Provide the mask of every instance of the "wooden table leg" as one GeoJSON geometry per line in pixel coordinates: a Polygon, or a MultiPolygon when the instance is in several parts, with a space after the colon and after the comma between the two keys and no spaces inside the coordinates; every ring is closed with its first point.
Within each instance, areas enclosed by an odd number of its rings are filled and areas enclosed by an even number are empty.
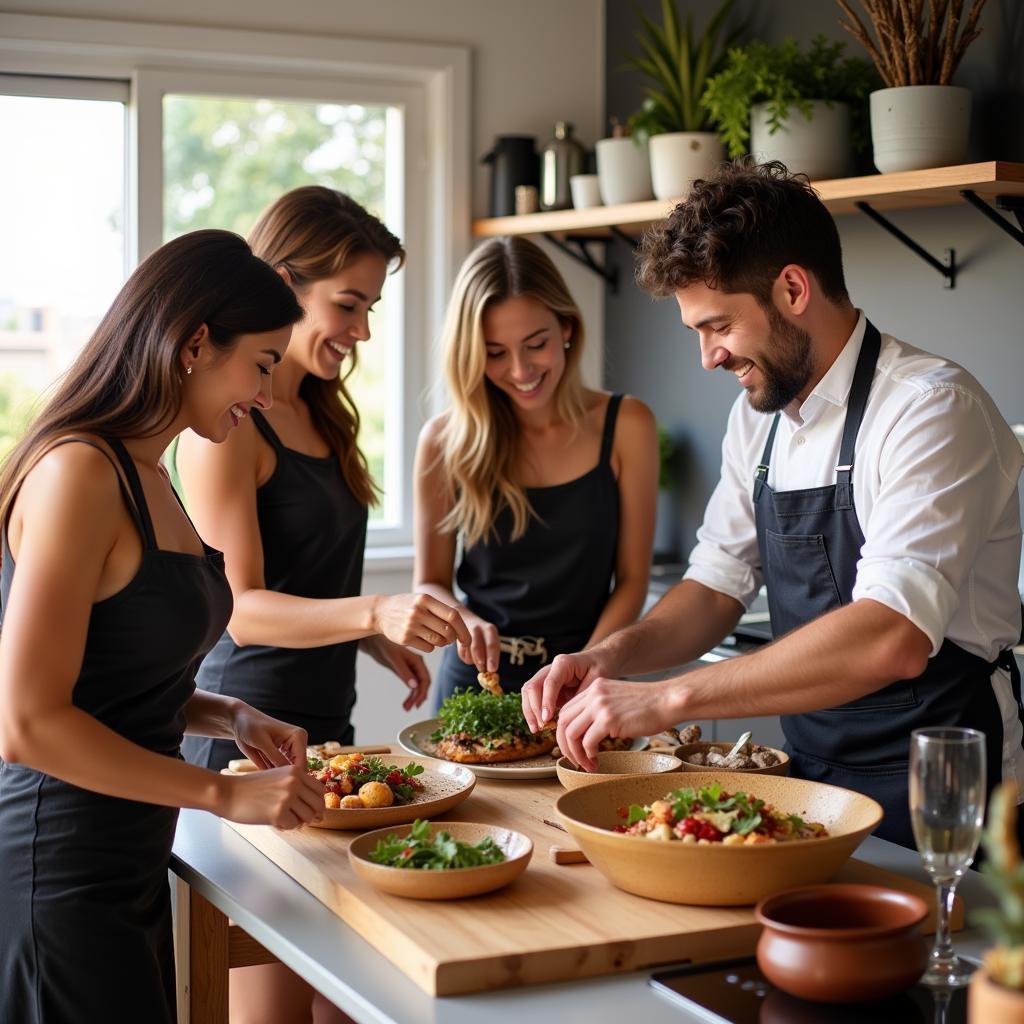
{"type": "Polygon", "coordinates": [[[228,988],[229,954],[228,921],[226,916],[194,889],[189,889],[189,926],[188,955],[189,971],[186,992],[190,1024],[228,1024],[228,988]]]}

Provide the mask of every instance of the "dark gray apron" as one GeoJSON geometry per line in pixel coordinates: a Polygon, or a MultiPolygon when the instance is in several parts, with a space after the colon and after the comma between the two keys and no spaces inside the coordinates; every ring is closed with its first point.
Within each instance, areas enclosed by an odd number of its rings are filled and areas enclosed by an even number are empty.
{"type": "MultiPolygon", "coordinates": [[[[996,664],[1009,669],[1019,708],[1021,679],[1011,651],[1005,651],[991,664],[946,639],[923,673],[916,678],[896,681],[866,696],[834,708],[781,718],[793,776],[845,787],[869,795],[882,805],[886,816],[875,834],[904,846],[915,847],[908,810],[909,733],[916,728],[946,726],[970,727],[986,734],[988,788],[1002,780],[1003,719],[990,682],[996,664]]],[[[852,478],[856,440],[864,413],[880,347],[880,334],[869,321],[853,378],[834,485],[778,493],[766,481],[780,413],[775,416],[755,478],[753,497],[758,541],[774,637],[783,635],[852,600],[857,564],[864,539],[855,511],[852,478]]]]}

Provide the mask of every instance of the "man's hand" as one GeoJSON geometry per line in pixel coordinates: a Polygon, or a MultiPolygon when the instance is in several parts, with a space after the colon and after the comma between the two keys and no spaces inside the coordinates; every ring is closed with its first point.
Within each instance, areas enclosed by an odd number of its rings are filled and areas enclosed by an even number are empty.
{"type": "Polygon", "coordinates": [[[529,727],[535,733],[550,722],[561,706],[587,688],[600,676],[610,674],[610,670],[604,663],[599,655],[592,651],[573,654],[562,654],[555,657],[551,664],[543,667],[525,684],[522,690],[522,700],[523,712],[529,727]]]}
{"type": "Polygon", "coordinates": [[[598,677],[592,680],[561,708],[558,719],[557,742],[563,754],[588,771],[597,768],[595,756],[602,740],[608,737],[634,737],[656,733],[676,724],[672,682],[640,683],[598,677]]]}
{"type": "Polygon", "coordinates": [[[430,674],[422,657],[381,635],[364,638],[360,643],[360,647],[381,665],[394,673],[409,690],[402,706],[406,712],[422,705],[426,699],[430,683],[430,674]]]}

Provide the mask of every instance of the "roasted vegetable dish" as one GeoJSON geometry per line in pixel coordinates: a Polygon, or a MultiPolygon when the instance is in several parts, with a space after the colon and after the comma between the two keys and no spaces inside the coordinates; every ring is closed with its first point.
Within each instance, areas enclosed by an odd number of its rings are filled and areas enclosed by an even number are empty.
{"type": "Polygon", "coordinates": [[[634,804],[617,810],[626,823],[614,827],[613,831],[652,840],[673,841],[702,845],[760,845],[823,837],[829,835],[823,824],[805,821],[798,815],[781,812],[765,801],[743,792],[726,792],[718,782],[698,790],[676,789],[648,806],[634,804]]]}

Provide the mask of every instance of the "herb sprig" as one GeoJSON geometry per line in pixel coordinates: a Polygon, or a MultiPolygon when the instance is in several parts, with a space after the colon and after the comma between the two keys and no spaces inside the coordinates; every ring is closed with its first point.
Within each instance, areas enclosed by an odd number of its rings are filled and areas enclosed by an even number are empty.
{"type": "Polygon", "coordinates": [[[445,699],[438,713],[439,727],[430,737],[431,741],[436,742],[446,737],[463,733],[484,739],[508,735],[533,739],[536,735],[529,730],[522,712],[521,696],[517,693],[496,695],[483,690],[457,691],[445,699]]]}
{"type": "Polygon", "coordinates": [[[429,821],[416,819],[408,837],[400,837],[392,833],[380,841],[367,857],[375,863],[391,867],[426,870],[444,870],[484,866],[503,862],[506,858],[504,853],[491,837],[486,837],[474,846],[455,839],[446,831],[440,829],[431,837],[429,821]]]}

